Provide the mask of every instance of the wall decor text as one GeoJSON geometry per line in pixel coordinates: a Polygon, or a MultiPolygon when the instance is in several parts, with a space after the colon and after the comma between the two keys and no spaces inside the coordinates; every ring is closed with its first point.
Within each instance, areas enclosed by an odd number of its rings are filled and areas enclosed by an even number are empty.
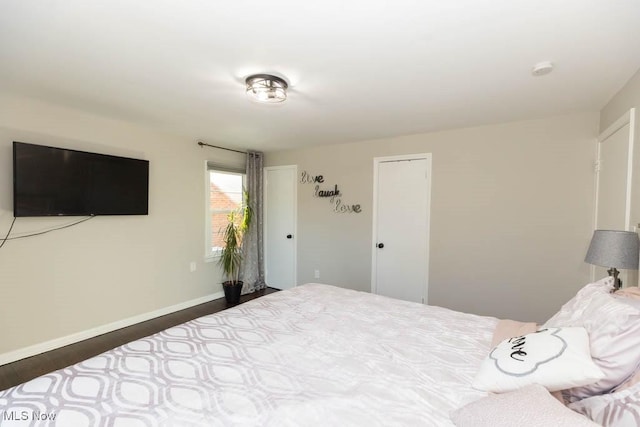
{"type": "Polygon", "coordinates": [[[337,184],[334,184],[333,189],[329,189],[321,188],[320,184],[325,184],[325,179],[323,175],[313,175],[306,171],[302,171],[300,177],[300,184],[315,184],[313,193],[314,197],[328,199],[335,213],[360,213],[362,212],[360,204],[352,204],[344,203],[342,199],[342,194],[337,184]]]}
{"type": "Polygon", "coordinates": [[[335,197],[329,200],[333,205],[334,212],[339,213],[361,213],[361,208],[360,204],[352,204],[354,205],[343,204],[340,197],[335,197]]]}
{"type": "Polygon", "coordinates": [[[307,183],[324,183],[324,179],[323,175],[321,175],[313,176],[307,173],[307,171],[303,171],[301,174],[301,178],[300,182],[304,184],[307,183]]]}
{"type": "Polygon", "coordinates": [[[333,190],[320,190],[320,186],[318,185],[315,186],[315,197],[331,197],[340,196],[340,192],[338,189],[337,183],[333,190]]]}

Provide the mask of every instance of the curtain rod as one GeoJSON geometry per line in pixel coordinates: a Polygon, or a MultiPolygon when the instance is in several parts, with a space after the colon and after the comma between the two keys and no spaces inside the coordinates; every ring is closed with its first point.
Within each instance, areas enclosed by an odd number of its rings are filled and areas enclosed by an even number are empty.
{"type": "Polygon", "coordinates": [[[214,145],[208,144],[201,141],[198,141],[197,144],[201,147],[207,146],[210,147],[225,150],[242,154],[247,154],[247,152],[228,148],[214,145]]]}

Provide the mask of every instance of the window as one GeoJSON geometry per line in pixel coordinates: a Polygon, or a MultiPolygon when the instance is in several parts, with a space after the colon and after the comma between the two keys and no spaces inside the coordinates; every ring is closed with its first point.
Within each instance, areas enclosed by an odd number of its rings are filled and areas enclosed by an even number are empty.
{"type": "Polygon", "coordinates": [[[209,186],[208,190],[207,241],[206,255],[209,257],[218,256],[222,246],[222,233],[227,223],[227,218],[230,212],[237,210],[241,207],[243,199],[243,192],[245,175],[242,173],[208,169],[208,182],[209,186]]]}

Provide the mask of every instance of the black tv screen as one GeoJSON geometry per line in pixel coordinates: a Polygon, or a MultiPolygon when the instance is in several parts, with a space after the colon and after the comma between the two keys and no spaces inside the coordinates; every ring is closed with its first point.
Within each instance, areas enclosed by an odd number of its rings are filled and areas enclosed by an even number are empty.
{"type": "Polygon", "coordinates": [[[149,165],[148,161],[17,142],[13,142],[14,197],[14,217],[56,216],[125,215],[148,215],[148,187],[149,165]]]}

